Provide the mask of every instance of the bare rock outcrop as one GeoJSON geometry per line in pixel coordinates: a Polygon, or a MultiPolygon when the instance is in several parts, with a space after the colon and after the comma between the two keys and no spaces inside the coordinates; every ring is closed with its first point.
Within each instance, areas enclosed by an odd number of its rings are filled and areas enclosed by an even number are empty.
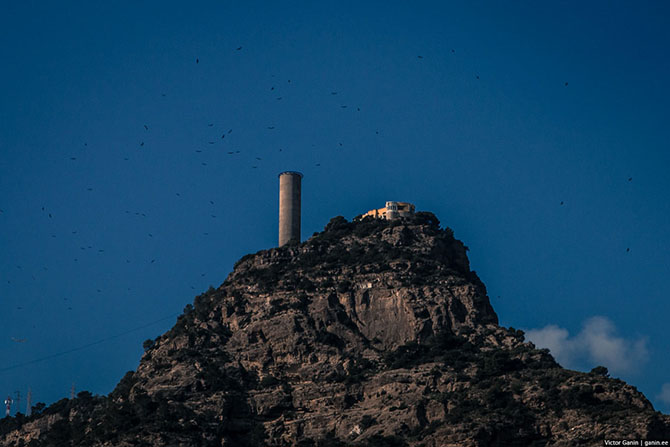
{"type": "Polygon", "coordinates": [[[527,446],[602,445],[603,439],[670,438],[670,418],[657,412],[639,391],[619,380],[609,378],[603,368],[588,374],[562,369],[547,352],[525,342],[521,331],[500,327],[482,282],[470,268],[464,245],[430,213],[418,213],[414,217],[397,221],[332,219],[325,229],[305,242],[244,256],[223,284],[195,298],[171,330],[148,344],[137,370],[128,373],[108,397],[81,393],[75,400],[62,400],[30,418],[9,418],[0,423],[0,446],[124,446],[147,445],[192,446],[527,446]]]}

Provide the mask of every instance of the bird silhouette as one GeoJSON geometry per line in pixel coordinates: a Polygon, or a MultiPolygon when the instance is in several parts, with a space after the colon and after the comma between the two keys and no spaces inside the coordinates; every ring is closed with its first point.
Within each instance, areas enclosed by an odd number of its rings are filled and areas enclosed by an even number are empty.
{"type": "Polygon", "coordinates": [[[142,142],[141,141],[140,146],[144,146],[144,142],[142,142]]]}
{"type": "Polygon", "coordinates": [[[564,205],[564,202],[562,201],[561,200],[560,205],[564,205]]]}
{"type": "Polygon", "coordinates": [[[420,55],[416,57],[419,59],[423,59],[424,58],[420,55]]]}
{"type": "Polygon", "coordinates": [[[242,46],[240,46],[235,50],[240,51],[242,48],[242,46]]]}
{"type": "Polygon", "coordinates": [[[209,123],[208,126],[209,127],[213,127],[214,124],[213,123],[209,123]]]}
{"type": "Polygon", "coordinates": [[[568,82],[566,82],[565,81],[564,86],[568,86],[568,82]]]}
{"type": "Polygon", "coordinates": [[[276,128],[273,126],[268,126],[268,129],[272,130],[276,128]]]}
{"type": "Polygon", "coordinates": [[[196,59],[196,64],[200,63],[199,62],[199,60],[197,57],[196,59]]]}
{"type": "Polygon", "coordinates": [[[144,126],[145,130],[148,130],[148,126],[145,124],[144,126]]]}
{"type": "Polygon", "coordinates": [[[632,177],[629,177],[628,180],[630,183],[632,181],[632,177]]]}
{"type": "Polygon", "coordinates": [[[630,248],[628,248],[627,247],[626,252],[630,252],[630,248]]]}

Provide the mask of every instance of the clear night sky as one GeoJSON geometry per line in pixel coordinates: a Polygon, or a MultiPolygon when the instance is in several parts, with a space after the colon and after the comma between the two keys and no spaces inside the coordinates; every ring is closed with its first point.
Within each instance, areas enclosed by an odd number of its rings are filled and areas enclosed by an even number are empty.
{"type": "Polygon", "coordinates": [[[469,247],[471,264],[484,281],[502,325],[525,329],[529,337],[550,348],[564,366],[587,371],[600,364],[643,391],[660,411],[670,412],[670,355],[668,283],[670,276],[669,119],[670,89],[670,3],[609,1],[555,2],[345,2],[167,2],[3,2],[0,29],[0,398],[19,390],[24,400],[30,386],[34,401],[52,402],[69,395],[71,385],[104,395],[139,361],[143,341],[165,332],[195,295],[222,283],[239,256],[277,245],[278,173],[285,170],[303,171],[303,239],[322,229],[332,216],[352,217],[391,200],[415,202],[417,209],[431,211],[469,247]]]}

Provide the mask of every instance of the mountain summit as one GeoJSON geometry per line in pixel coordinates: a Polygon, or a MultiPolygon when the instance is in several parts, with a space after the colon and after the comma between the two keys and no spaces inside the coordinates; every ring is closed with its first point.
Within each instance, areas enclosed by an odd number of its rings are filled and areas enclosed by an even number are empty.
{"type": "Polygon", "coordinates": [[[587,374],[561,368],[548,352],[525,342],[522,331],[500,327],[483,284],[469,265],[466,247],[430,213],[423,212],[393,221],[369,218],[349,222],[339,216],[304,243],[292,243],[243,257],[222,285],[196,297],[170,331],[145,343],[145,352],[136,371],[128,372],[109,396],[94,396],[84,391],[72,400],[64,399],[29,416],[0,419],[0,446],[361,446],[548,446],[603,445],[603,439],[643,439],[670,438],[670,417],[655,411],[649,401],[633,387],[610,377],[602,366],[587,374]]]}

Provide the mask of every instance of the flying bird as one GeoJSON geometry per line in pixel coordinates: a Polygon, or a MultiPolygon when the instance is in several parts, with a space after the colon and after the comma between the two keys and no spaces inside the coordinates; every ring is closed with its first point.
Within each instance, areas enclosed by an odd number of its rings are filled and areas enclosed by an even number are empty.
{"type": "Polygon", "coordinates": [[[24,338],[19,339],[14,337],[11,337],[11,339],[13,342],[20,343],[25,343],[26,341],[26,339],[24,338]]]}
{"type": "Polygon", "coordinates": [[[422,59],[424,58],[420,55],[416,56],[419,58],[417,59],[422,59]]]}
{"type": "Polygon", "coordinates": [[[148,130],[148,126],[145,124],[144,126],[145,130],[148,130]]]}
{"type": "Polygon", "coordinates": [[[235,50],[240,51],[242,48],[242,46],[240,46],[235,50]]]}
{"type": "Polygon", "coordinates": [[[561,200],[560,205],[564,205],[564,202],[562,201],[561,200]]]}
{"type": "Polygon", "coordinates": [[[630,248],[628,248],[627,247],[626,252],[630,252],[630,248]]]}
{"type": "Polygon", "coordinates": [[[196,59],[196,64],[200,63],[199,62],[199,60],[197,57],[196,59]]]}
{"type": "Polygon", "coordinates": [[[144,146],[144,142],[142,142],[141,141],[140,146],[144,146]]]}
{"type": "Polygon", "coordinates": [[[568,86],[568,82],[566,82],[565,81],[564,86],[568,86]]]}
{"type": "Polygon", "coordinates": [[[628,180],[630,183],[632,181],[632,177],[629,177],[628,180]]]}
{"type": "Polygon", "coordinates": [[[268,126],[268,129],[272,130],[276,128],[273,126],[268,126]]]}
{"type": "Polygon", "coordinates": [[[208,126],[209,127],[213,127],[214,124],[213,123],[209,123],[208,126]]]}

